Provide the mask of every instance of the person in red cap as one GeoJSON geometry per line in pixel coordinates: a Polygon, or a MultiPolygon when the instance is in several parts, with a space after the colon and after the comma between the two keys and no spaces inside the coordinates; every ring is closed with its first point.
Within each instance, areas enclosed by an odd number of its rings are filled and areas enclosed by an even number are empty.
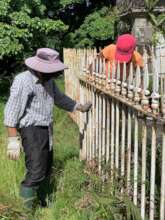
{"type": "MultiPolygon", "coordinates": [[[[106,60],[106,77],[108,77],[108,67],[107,63],[110,62],[111,66],[110,67],[110,79],[112,76],[112,63],[118,61],[121,63],[124,63],[124,61],[127,65],[127,74],[129,71],[129,63],[132,61],[135,67],[138,66],[143,67],[143,59],[140,53],[135,50],[136,46],[136,39],[133,35],[129,34],[124,34],[120,36],[119,36],[117,40],[116,45],[115,44],[111,44],[107,46],[100,52],[100,56],[105,58],[106,60]]],[[[122,71],[122,64],[121,66],[121,73],[122,71]]]]}
{"type": "Polygon", "coordinates": [[[41,48],[37,50],[36,55],[25,60],[28,70],[17,75],[14,80],[10,90],[10,96],[5,107],[4,114],[4,123],[7,128],[8,134],[7,157],[12,160],[18,160],[20,155],[21,145],[22,144],[25,155],[25,164],[27,172],[24,179],[21,183],[20,190],[20,194],[23,199],[25,207],[30,209],[33,207],[36,196],[37,196],[41,206],[46,206],[46,198],[47,194],[46,190],[49,186],[50,177],[53,158],[52,139],[53,129],[53,108],[54,104],[63,109],[72,112],[77,110],[82,112],[86,112],[90,109],[92,104],[89,102],[85,104],[78,103],[67,96],[60,91],[54,81],[54,78],[57,78],[62,71],[68,67],[60,61],[58,52],[49,48],[41,48]],[[20,133],[21,141],[18,135],[20,133]]]}

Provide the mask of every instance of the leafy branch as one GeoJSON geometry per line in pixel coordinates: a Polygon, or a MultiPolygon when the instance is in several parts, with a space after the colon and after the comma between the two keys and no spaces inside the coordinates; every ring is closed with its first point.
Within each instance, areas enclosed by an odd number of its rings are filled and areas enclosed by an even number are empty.
{"type": "Polygon", "coordinates": [[[160,0],[145,0],[146,9],[147,11],[148,17],[153,26],[154,30],[153,39],[154,42],[152,43],[156,44],[158,40],[156,36],[157,36],[158,33],[164,33],[165,31],[164,24],[165,26],[165,13],[163,13],[159,14],[155,12],[155,8],[157,5],[159,1],[160,0]]]}
{"type": "Polygon", "coordinates": [[[150,19],[150,20],[156,29],[162,29],[162,26],[165,22],[165,15],[164,13],[160,14],[159,15],[155,13],[155,8],[157,5],[159,1],[160,0],[145,0],[145,2],[147,13],[150,19]]]}

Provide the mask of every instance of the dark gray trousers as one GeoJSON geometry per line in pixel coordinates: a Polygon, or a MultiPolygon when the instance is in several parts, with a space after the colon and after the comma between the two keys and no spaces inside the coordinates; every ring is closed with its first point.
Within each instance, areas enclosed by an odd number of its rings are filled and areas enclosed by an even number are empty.
{"type": "Polygon", "coordinates": [[[32,187],[39,186],[42,181],[50,175],[53,161],[53,151],[49,151],[49,138],[48,127],[36,126],[28,126],[30,127],[25,127],[20,129],[20,133],[22,140],[22,144],[25,154],[25,163],[27,171],[24,179],[21,184],[24,186],[28,187],[32,187]]]}

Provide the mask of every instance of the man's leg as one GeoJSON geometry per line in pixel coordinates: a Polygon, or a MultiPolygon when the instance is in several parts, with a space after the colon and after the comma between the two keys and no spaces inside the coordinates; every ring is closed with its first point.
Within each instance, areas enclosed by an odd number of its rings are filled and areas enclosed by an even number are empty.
{"type": "MultiPolygon", "coordinates": [[[[45,178],[40,184],[38,189],[37,190],[37,195],[40,202],[40,204],[42,207],[46,207],[47,205],[46,197],[47,198],[48,196],[48,200],[50,200],[51,194],[52,194],[51,177],[53,161],[53,150],[51,150],[50,152],[49,150],[48,157],[47,172],[45,173],[47,173],[45,178]]],[[[47,201],[50,202],[51,202],[51,201],[47,201]]]]}
{"type": "Polygon", "coordinates": [[[21,185],[20,194],[24,200],[24,203],[27,208],[32,208],[33,205],[36,198],[37,193],[37,189],[39,188],[41,182],[46,178],[47,174],[48,165],[49,157],[49,141],[48,128],[46,127],[28,126],[30,127],[22,128],[20,132],[22,140],[22,144],[24,149],[25,155],[25,163],[27,171],[25,178],[22,182],[21,185]]]}

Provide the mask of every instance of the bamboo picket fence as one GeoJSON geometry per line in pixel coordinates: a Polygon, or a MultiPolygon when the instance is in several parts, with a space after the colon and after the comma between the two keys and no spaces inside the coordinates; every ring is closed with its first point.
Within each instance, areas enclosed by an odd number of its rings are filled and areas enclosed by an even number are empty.
{"type": "MultiPolygon", "coordinates": [[[[128,64],[124,63],[122,64],[114,62],[109,64],[103,58],[99,57],[94,49],[64,49],[64,57],[65,63],[70,67],[65,72],[65,84],[66,94],[81,103],[88,101],[92,101],[93,107],[88,113],[74,113],[70,116],[76,121],[79,126],[80,136],[80,158],[89,162],[95,160],[99,174],[115,183],[116,180],[121,183],[121,193],[127,193],[130,197],[135,205],[140,209],[142,219],[148,218],[150,220],[158,219],[165,220],[165,78],[163,73],[159,74],[157,60],[153,51],[148,55],[148,51],[144,48],[143,52],[144,68],[137,67],[132,63],[128,64]]],[[[161,59],[165,61],[164,55],[161,59]]]]}

